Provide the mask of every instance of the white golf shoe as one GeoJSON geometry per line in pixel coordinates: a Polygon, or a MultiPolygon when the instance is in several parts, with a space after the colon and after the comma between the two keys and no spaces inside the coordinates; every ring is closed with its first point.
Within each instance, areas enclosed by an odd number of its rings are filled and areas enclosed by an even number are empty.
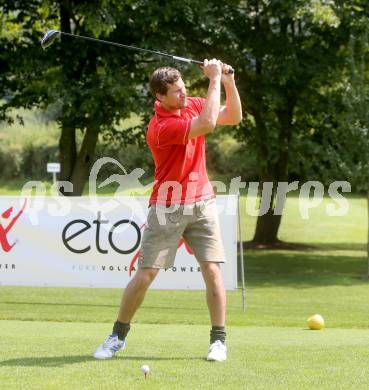
{"type": "Polygon", "coordinates": [[[207,358],[208,361],[225,361],[227,358],[227,347],[220,340],[216,340],[215,342],[210,345],[207,358]]]}
{"type": "Polygon", "coordinates": [[[119,340],[117,335],[110,335],[97,349],[94,354],[95,359],[109,359],[111,358],[115,355],[117,351],[122,350],[124,349],[125,345],[125,340],[119,340]]]}

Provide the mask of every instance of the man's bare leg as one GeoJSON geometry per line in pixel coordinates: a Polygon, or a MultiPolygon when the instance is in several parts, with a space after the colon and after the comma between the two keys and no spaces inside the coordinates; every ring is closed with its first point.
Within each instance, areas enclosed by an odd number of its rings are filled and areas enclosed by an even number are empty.
{"type": "Polygon", "coordinates": [[[146,291],[158,273],[159,269],[149,268],[139,268],[133,279],[129,282],[123,294],[117,320],[114,324],[112,333],[97,349],[94,354],[95,359],[110,359],[115,355],[117,351],[124,349],[126,337],[130,329],[130,322],[138,308],[139,308],[144,298],[146,291]]]}
{"type": "Polygon", "coordinates": [[[206,285],[207,293],[207,303],[209,310],[211,322],[213,326],[225,327],[226,302],[226,295],[223,280],[220,269],[219,265],[217,263],[209,262],[200,262],[201,271],[206,285]]]}
{"type": "Polygon", "coordinates": [[[208,353],[207,360],[212,361],[225,361],[227,358],[227,349],[225,345],[225,339],[226,335],[225,326],[226,302],[226,295],[223,280],[218,263],[208,262],[200,262],[200,265],[206,286],[207,290],[207,302],[209,310],[212,327],[210,333],[210,345],[208,353]]]}
{"type": "Polygon", "coordinates": [[[117,320],[122,323],[129,323],[132,319],[137,310],[140,306],[145,296],[147,290],[150,285],[155,278],[159,270],[155,268],[139,268],[132,280],[128,284],[123,294],[121,302],[117,320]]]}

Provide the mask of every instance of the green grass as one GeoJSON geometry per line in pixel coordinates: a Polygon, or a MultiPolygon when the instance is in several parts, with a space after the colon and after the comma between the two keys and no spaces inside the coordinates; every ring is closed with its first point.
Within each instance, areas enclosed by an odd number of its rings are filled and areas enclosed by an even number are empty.
{"type": "MultiPolygon", "coordinates": [[[[18,196],[21,194],[22,188],[25,184],[28,181],[24,179],[11,180],[7,181],[0,179],[0,196],[18,196]]],[[[50,183],[46,183],[47,188],[50,188],[50,183]]]]}
{"type": "Polygon", "coordinates": [[[149,290],[146,298],[133,323],[126,352],[110,362],[96,362],[91,357],[93,350],[110,331],[115,318],[121,294],[120,289],[68,289],[54,288],[0,287],[0,314],[2,335],[0,343],[0,375],[4,388],[51,388],[55,389],[88,388],[212,389],[307,389],[313,386],[323,389],[366,389],[369,384],[366,368],[369,351],[367,303],[369,299],[368,281],[365,277],[366,261],[363,250],[355,251],[324,250],[304,252],[298,251],[247,251],[247,311],[242,312],[241,291],[228,291],[228,336],[229,360],[224,364],[211,364],[205,361],[209,328],[204,292],[149,290]],[[315,312],[324,315],[327,328],[321,331],[306,331],[306,318],[315,312]],[[152,370],[149,379],[145,382],[139,370],[141,364],[149,364],[152,370]]]}
{"type": "MultiPolygon", "coordinates": [[[[0,196],[17,196],[21,194],[23,186],[30,180],[26,179],[16,179],[7,181],[0,179],[0,196]]],[[[128,188],[123,191],[116,193],[118,185],[113,183],[104,187],[99,189],[97,184],[97,195],[100,196],[125,195],[136,194],[139,196],[146,195],[150,194],[151,190],[149,189],[143,194],[141,188],[128,188]]],[[[42,181],[46,191],[45,194],[36,193],[35,189],[33,190],[32,195],[44,195],[48,196],[52,195],[51,190],[52,183],[49,181],[42,181]]],[[[88,185],[86,185],[83,192],[83,195],[89,195],[89,190],[88,185]]],[[[142,183],[145,185],[152,182],[151,178],[142,183]]]]}
{"type": "Polygon", "coordinates": [[[2,388],[23,389],[73,389],[112,389],[282,389],[363,389],[369,386],[367,373],[368,343],[367,330],[327,329],[323,331],[308,331],[303,328],[261,327],[233,327],[228,338],[229,360],[221,364],[208,363],[204,358],[207,347],[208,328],[204,326],[174,325],[137,325],[130,335],[126,350],[112,361],[95,361],[91,356],[94,346],[101,341],[101,335],[109,332],[109,327],[98,323],[59,323],[3,321],[2,328],[1,348],[3,352],[0,364],[2,388]],[[151,371],[146,381],[140,371],[141,364],[149,364],[151,371]],[[18,341],[22,334],[23,342],[18,341]]]}
{"type": "MultiPolygon", "coordinates": [[[[326,205],[332,200],[326,197],[320,206],[310,211],[310,219],[304,221],[299,212],[299,199],[293,194],[288,198],[279,236],[285,241],[309,244],[310,250],[246,250],[247,311],[243,313],[241,290],[227,292],[228,308],[227,313],[229,360],[223,364],[211,364],[205,361],[209,328],[209,320],[203,291],[175,291],[149,290],[143,304],[133,322],[126,351],[114,360],[106,362],[94,361],[91,356],[95,348],[110,331],[117,312],[121,294],[120,289],[70,289],[58,288],[0,287],[0,375],[2,388],[59,389],[121,388],[138,389],[286,389],[368,389],[367,365],[369,354],[369,323],[368,308],[369,296],[366,249],[367,229],[367,204],[364,198],[349,196],[349,214],[341,217],[328,217],[325,212],[326,205]],[[326,329],[319,331],[306,331],[306,318],[315,313],[320,313],[326,320],[326,329]],[[142,364],[149,364],[152,371],[146,382],[139,370],[142,364]]],[[[251,239],[256,220],[245,213],[246,198],[242,196],[244,239],[251,239]]]]}
{"type": "MultiPolygon", "coordinates": [[[[346,215],[337,217],[328,215],[326,209],[328,205],[334,203],[330,197],[325,196],[321,204],[309,211],[309,218],[305,219],[302,217],[299,206],[303,204],[304,200],[299,198],[296,194],[291,194],[287,199],[279,232],[279,238],[285,241],[319,245],[324,244],[325,248],[330,244],[332,249],[337,249],[343,245],[347,249],[354,244],[365,244],[367,237],[367,225],[368,221],[367,206],[367,202],[365,198],[352,195],[347,197],[349,204],[349,208],[346,215]]],[[[256,223],[256,217],[249,215],[246,211],[246,201],[252,205],[255,200],[241,196],[241,206],[243,218],[242,229],[244,233],[244,239],[248,240],[252,239],[256,223]]]]}
{"type": "MultiPolygon", "coordinates": [[[[288,252],[248,251],[247,256],[246,279],[247,309],[246,313],[242,313],[242,297],[240,291],[228,291],[228,326],[277,326],[304,327],[306,317],[316,312],[322,314],[330,328],[368,328],[367,303],[369,299],[368,281],[366,277],[366,260],[362,252],[355,256],[335,256],[330,252],[288,252]]],[[[118,289],[71,289],[49,288],[3,287],[1,289],[0,312],[0,319],[73,322],[73,321],[92,322],[98,321],[110,323],[115,316],[122,292],[118,289]]],[[[208,316],[203,292],[193,291],[179,291],[149,290],[141,309],[135,318],[135,323],[145,324],[151,323],[208,325],[208,316]]]]}

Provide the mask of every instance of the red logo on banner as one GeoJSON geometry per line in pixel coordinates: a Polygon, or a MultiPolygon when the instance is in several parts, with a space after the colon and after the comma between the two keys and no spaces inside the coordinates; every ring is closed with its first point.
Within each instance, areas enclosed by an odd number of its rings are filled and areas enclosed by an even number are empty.
{"type": "MultiPolygon", "coordinates": [[[[21,210],[10,220],[9,224],[5,227],[4,228],[0,222],[0,244],[2,248],[5,252],[9,252],[14,246],[17,243],[10,244],[8,240],[7,235],[24,211],[26,207],[27,201],[27,199],[25,199],[24,203],[21,210]]],[[[8,219],[10,218],[13,211],[13,207],[11,207],[5,211],[0,215],[4,219],[8,219]]]]}

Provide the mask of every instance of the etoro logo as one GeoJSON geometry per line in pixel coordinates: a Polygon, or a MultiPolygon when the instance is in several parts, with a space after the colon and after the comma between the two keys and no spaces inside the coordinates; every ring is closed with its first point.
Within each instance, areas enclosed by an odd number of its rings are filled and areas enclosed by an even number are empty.
{"type": "MultiPolygon", "coordinates": [[[[6,227],[4,227],[0,222],[0,244],[4,252],[10,252],[13,247],[15,246],[16,242],[10,244],[8,238],[8,234],[9,232],[13,227],[24,211],[26,207],[27,203],[27,199],[25,199],[22,208],[10,221],[6,227]]],[[[13,212],[13,207],[10,207],[1,214],[2,219],[8,220],[11,216],[13,212]]]]}
{"type": "MultiPolygon", "coordinates": [[[[94,236],[96,250],[101,254],[107,254],[109,253],[108,249],[102,248],[101,243],[102,230],[101,228],[103,224],[109,224],[109,220],[101,220],[101,213],[99,210],[96,220],[92,221],[92,224],[86,220],[80,219],[72,220],[63,228],[62,235],[62,240],[65,247],[70,251],[76,254],[82,254],[91,251],[91,245],[89,244],[83,248],[75,246],[73,242],[75,239],[81,236],[95,225],[96,225],[95,232],[95,238],[94,236]],[[76,232],[70,232],[70,230],[74,230],[78,228],[76,232]]],[[[108,232],[107,239],[109,245],[112,250],[120,254],[129,254],[135,251],[139,247],[141,240],[141,234],[140,227],[132,220],[126,219],[122,219],[112,225],[108,232]],[[133,235],[135,238],[134,242],[130,247],[126,248],[119,247],[114,238],[119,234],[119,227],[133,228],[133,235]]]]}

